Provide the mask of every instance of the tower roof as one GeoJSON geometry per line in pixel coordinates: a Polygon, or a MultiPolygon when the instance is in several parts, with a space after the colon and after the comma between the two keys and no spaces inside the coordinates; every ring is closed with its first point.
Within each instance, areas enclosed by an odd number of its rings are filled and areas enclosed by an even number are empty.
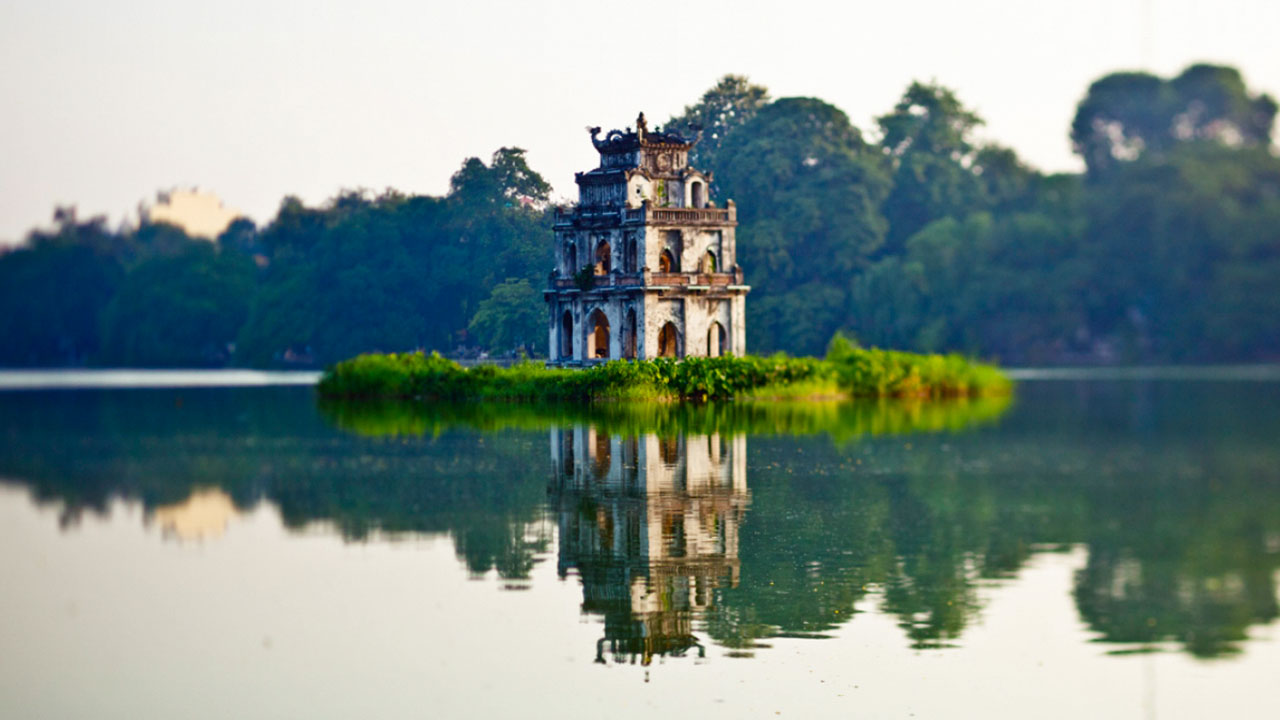
{"type": "Polygon", "coordinates": [[[637,117],[635,131],[628,127],[624,130],[611,129],[602,140],[598,137],[601,131],[600,127],[589,128],[593,144],[600,153],[605,154],[623,153],[644,147],[662,147],[689,150],[697,143],[699,137],[687,138],[675,132],[662,132],[657,126],[650,132],[643,111],[637,117]]]}

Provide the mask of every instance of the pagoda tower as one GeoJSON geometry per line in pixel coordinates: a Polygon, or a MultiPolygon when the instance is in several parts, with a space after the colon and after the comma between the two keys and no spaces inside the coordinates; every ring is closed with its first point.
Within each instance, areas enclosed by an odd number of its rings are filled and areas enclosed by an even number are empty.
{"type": "Polygon", "coordinates": [[[732,199],[721,209],[710,198],[710,176],[688,166],[688,153],[697,141],[669,132],[649,131],[642,112],[635,129],[613,130],[600,139],[600,128],[590,129],[592,141],[600,156],[599,168],[575,175],[580,194],[577,205],[555,209],[555,265],[545,297],[549,307],[550,364],[579,366],[615,359],[704,357],[745,353],[744,304],[749,289],[737,264],[735,242],[736,210],[732,199]]]}

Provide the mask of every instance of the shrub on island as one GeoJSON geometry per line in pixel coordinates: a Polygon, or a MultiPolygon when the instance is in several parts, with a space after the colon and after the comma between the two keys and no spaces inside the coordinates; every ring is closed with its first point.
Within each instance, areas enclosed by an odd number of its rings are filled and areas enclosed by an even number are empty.
{"type": "Polygon", "coordinates": [[[931,355],[858,348],[838,334],[832,341],[825,359],[788,357],[784,355],[643,360],[637,361],[614,360],[580,369],[546,367],[540,363],[527,361],[505,368],[485,364],[468,369],[435,353],[364,354],[327,368],[320,382],[318,392],[327,397],[412,398],[449,402],[495,400],[547,402],[587,402],[607,400],[723,400],[739,398],[950,397],[1006,394],[1011,388],[1010,382],[997,368],[955,355],[931,355]]]}

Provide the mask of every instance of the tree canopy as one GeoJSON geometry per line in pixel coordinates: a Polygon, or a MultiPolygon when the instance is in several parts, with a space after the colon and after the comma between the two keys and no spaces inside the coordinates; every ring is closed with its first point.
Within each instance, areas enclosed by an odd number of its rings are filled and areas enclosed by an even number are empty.
{"type": "MultiPolygon", "coordinates": [[[[666,124],[668,130],[701,135],[691,164],[713,175],[716,201],[736,200],[738,259],[752,290],[747,306],[747,340],[750,351],[819,354],[838,330],[865,344],[921,351],[955,351],[1020,363],[1276,361],[1280,350],[1280,162],[1272,141],[1277,104],[1269,95],[1251,90],[1235,68],[1200,63],[1168,78],[1141,72],[1116,72],[1094,81],[1079,104],[1068,135],[1087,170],[1081,174],[1043,175],[1006,147],[977,137],[983,119],[943,84],[914,82],[866,134],[838,108],[817,98],[771,98],[768,90],[742,76],[726,75],[666,124]]],[[[545,308],[540,293],[553,260],[548,186],[519,148],[503,147],[487,159],[463,160],[443,197],[346,190],[317,208],[289,196],[261,228],[242,217],[213,244],[161,223],[111,229],[102,218],[78,219],[73,208],[58,208],[53,222],[0,256],[0,360],[6,366],[84,364],[305,366],[329,363],[365,351],[430,350],[546,353],[545,308]]]]}

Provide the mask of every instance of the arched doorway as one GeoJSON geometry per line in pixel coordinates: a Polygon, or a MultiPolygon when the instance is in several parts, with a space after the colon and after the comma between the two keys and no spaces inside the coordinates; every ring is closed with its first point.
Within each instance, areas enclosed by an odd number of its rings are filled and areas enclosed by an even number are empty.
{"type": "Polygon", "coordinates": [[[701,208],[705,207],[704,187],[701,182],[696,181],[691,184],[692,207],[697,208],[701,208]]]}
{"type": "Polygon", "coordinates": [[[627,359],[635,359],[637,355],[637,323],[636,314],[634,309],[629,309],[624,320],[623,357],[627,359]]]}
{"type": "Polygon", "coordinates": [[[597,246],[595,256],[595,275],[605,275],[609,273],[611,269],[611,249],[608,241],[601,241],[597,246]]]}
{"type": "Polygon", "coordinates": [[[576,245],[570,244],[566,248],[566,258],[568,274],[572,275],[576,273],[578,269],[576,245]]]}
{"type": "Polygon", "coordinates": [[[679,334],[673,322],[667,322],[661,329],[658,338],[658,357],[677,358],[680,356],[679,347],[679,334]]]}
{"type": "Polygon", "coordinates": [[[562,326],[560,336],[561,345],[560,350],[561,358],[565,359],[572,358],[573,354],[573,322],[571,312],[567,310],[563,313],[561,321],[562,326]]]}
{"type": "Polygon", "coordinates": [[[722,355],[726,352],[726,334],[723,326],[718,322],[713,321],[709,327],[707,344],[708,350],[708,357],[718,357],[722,355]]]}
{"type": "Polygon", "coordinates": [[[586,359],[609,359],[609,322],[602,310],[596,309],[589,318],[587,325],[588,330],[586,359]]]}
{"type": "Polygon", "coordinates": [[[704,255],[700,264],[700,271],[703,273],[715,273],[717,270],[717,259],[713,251],[707,251],[704,255]]]}
{"type": "Polygon", "coordinates": [[[670,250],[663,250],[659,258],[659,273],[669,273],[677,271],[674,257],[670,250]]]}

